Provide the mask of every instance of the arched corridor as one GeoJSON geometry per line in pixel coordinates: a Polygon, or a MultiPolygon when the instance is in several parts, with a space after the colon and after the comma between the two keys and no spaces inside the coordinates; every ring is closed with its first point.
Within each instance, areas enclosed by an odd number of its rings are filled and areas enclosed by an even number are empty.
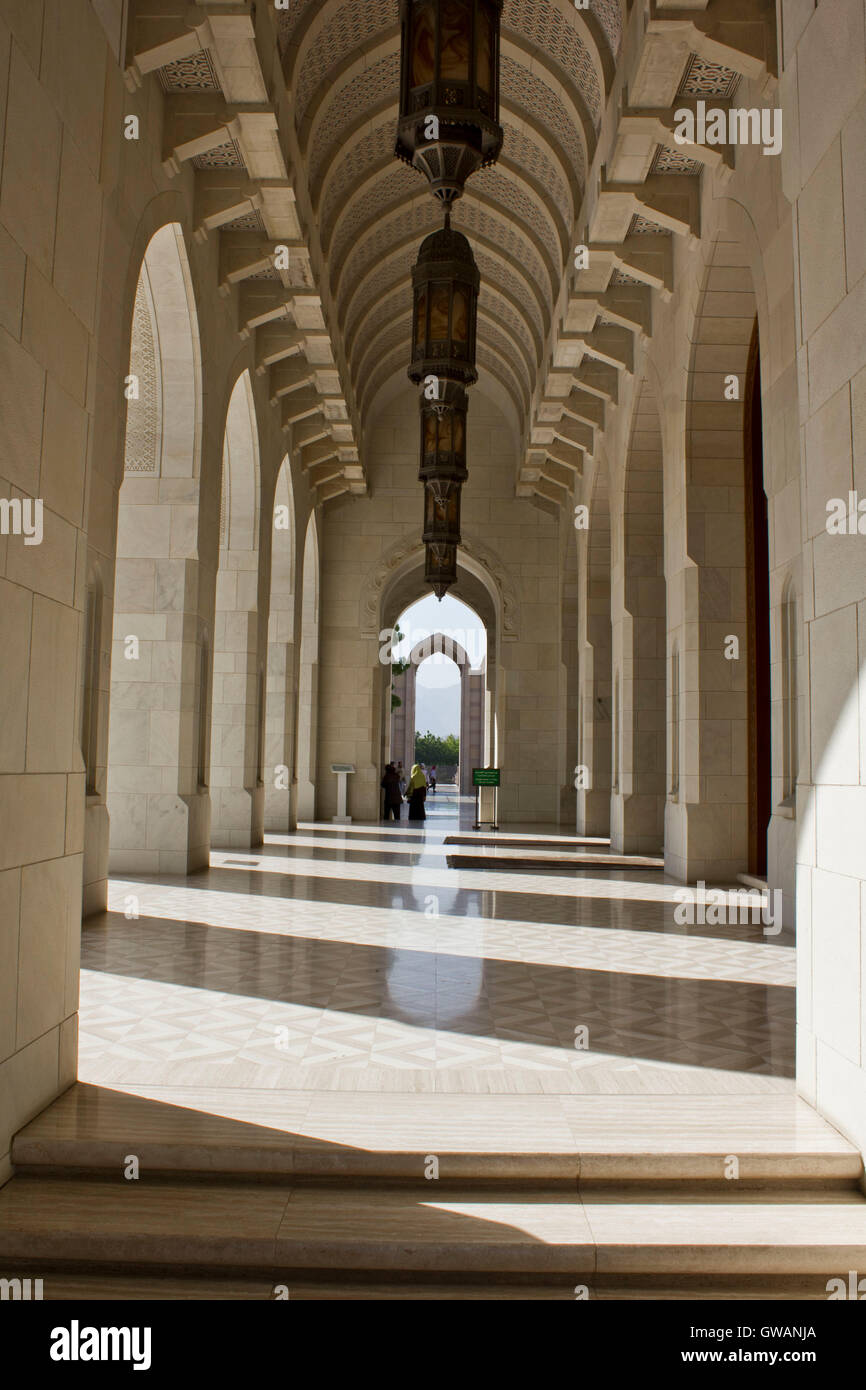
{"type": "Polygon", "coordinates": [[[101,1297],[232,1298],[389,1299],[828,1300],[831,1279],[866,1268],[866,753],[866,493],[864,177],[866,10],[855,0],[257,0],[0,0],[0,1279],[43,1278],[49,1299],[101,1297]],[[440,769],[408,812],[384,793],[389,763],[440,769]]]}

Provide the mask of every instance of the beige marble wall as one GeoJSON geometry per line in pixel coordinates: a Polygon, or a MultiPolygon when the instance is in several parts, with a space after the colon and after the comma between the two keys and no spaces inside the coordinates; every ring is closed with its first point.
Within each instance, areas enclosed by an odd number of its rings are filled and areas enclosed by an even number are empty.
{"type": "MultiPolygon", "coordinates": [[[[107,805],[112,637],[133,613],[143,651],[159,641],[176,649],[158,684],[181,693],[161,714],[176,751],[168,761],[138,762],[171,779],[152,795],[168,794],[178,814],[163,818],[159,862],[182,869],[208,848],[209,796],[196,785],[201,643],[213,652],[223,430],[232,385],[249,368],[258,425],[262,495],[271,507],[278,467],[290,449],[296,525],[305,531],[313,497],[270,400],[267,377],[256,373],[255,338],[239,334],[238,290],[220,295],[219,236],[195,236],[195,174],[189,164],[172,177],[163,164],[163,91],[154,75],[130,93],[121,73],[123,7],[114,0],[0,0],[0,495],[44,500],[44,539],[39,546],[24,546],[24,536],[0,537],[0,633],[3,637],[5,698],[0,737],[0,1179],[8,1172],[8,1137],[75,1077],[81,903],[89,912],[104,905],[110,829],[107,805]],[[144,480],[143,512],[168,505],[171,515],[147,532],[156,548],[168,543],[169,552],[149,555],[154,600],[141,604],[147,584],[125,564],[114,578],[127,411],[125,396],[136,289],[146,248],[160,228],[178,227],[201,344],[201,401],[198,461],[190,479],[169,462],[157,485],[144,480]],[[87,588],[101,588],[102,606],[95,663],[95,765],[87,795],[82,733],[87,588]],[[200,495],[197,519],[192,523],[192,499],[177,492],[193,481],[200,495]],[[139,139],[124,139],[126,116],[139,117],[139,139]]],[[[257,650],[265,651],[270,543],[256,576],[257,650]]],[[[139,808],[149,795],[145,778],[135,797],[139,808]]]]}
{"type": "Polygon", "coordinates": [[[43,27],[43,5],[2,4],[0,14],[0,497],[43,500],[44,534],[41,544],[25,546],[23,534],[0,537],[0,620],[4,670],[0,749],[0,1181],[8,1172],[9,1135],[74,1078],[81,890],[83,873],[85,778],[80,742],[78,683],[86,575],[85,494],[94,384],[92,342],[101,310],[97,279],[102,207],[99,187],[107,44],[102,28],[88,5],[43,27]],[[70,44],[89,67],[87,85],[66,80],[70,44]]]}
{"type": "Polygon", "coordinates": [[[788,127],[784,161],[785,190],[793,205],[798,416],[790,433],[790,466],[799,463],[802,553],[801,745],[795,821],[785,829],[796,834],[798,961],[798,1078],[801,1092],[866,1149],[866,1035],[863,1006],[866,912],[866,761],[863,746],[866,579],[866,539],[862,534],[829,534],[827,502],[855,491],[866,497],[866,171],[866,17],[860,0],[825,0],[816,7],[784,0],[781,6],[784,67],[781,90],[788,127]]]}

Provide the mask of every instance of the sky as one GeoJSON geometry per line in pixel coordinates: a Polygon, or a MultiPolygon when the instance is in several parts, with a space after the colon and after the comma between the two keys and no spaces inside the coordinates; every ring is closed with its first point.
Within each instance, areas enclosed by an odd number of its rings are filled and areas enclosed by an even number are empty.
{"type": "MultiPolygon", "coordinates": [[[[431,594],[409,607],[400,618],[399,625],[407,639],[394,649],[394,655],[405,659],[414,646],[425,637],[440,632],[461,644],[468,653],[471,667],[476,670],[486,656],[486,632],[478,616],[462,602],[447,595],[440,602],[431,594]]],[[[436,654],[420,664],[416,680],[416,730],[422,733],[429,731],[442,737],[452,733],[459,737],[460,723],[460,677],[456,664],[441,654],[436,654]]]]}

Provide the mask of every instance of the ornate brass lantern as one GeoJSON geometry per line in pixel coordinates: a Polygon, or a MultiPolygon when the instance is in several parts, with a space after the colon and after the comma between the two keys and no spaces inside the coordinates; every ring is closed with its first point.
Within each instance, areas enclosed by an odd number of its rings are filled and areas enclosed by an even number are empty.
{"type": "Polygon", "coordinates": [[[502,0],[401,0],[401,68],[400,113],[395,154],[426,173],[433,192],[448,208],[462,195],[466,179],[480,168],[495,162],[502,148],[503,131],[499,123],[499,53],[502,0]]]}
{"type": "Polygon", "coordinates": [[[436,542],[426,546],[425,581],[432,586],[438,599],[442,599],[450,586],[457,582],[457,546],[436,542]]]}
{"type": "Polygon", "coordinates": [[[413,270],[413,342],[409,378],[418,385],[430,375],[469,385],[477,380],[475,361],[477,322],[477,304],[481,278],[469,242],[464,235],[450,227],[450,220],[447,215],[445,226],[428,236],[421,245],[417,262],[413,270]]]}
{"type": "Polygon", "coordinates": [[[426,482],[436,478],[462,483],[468,476],[466,464],[466,439],[468,399],[462,387],[453,383],[440,382],[441,398],[431,399],[421,396],[421,454],[419,480],[426,482]]]}
{"type": "Polygon", "coordinates": [[[449,482],[439,479],[428,481],[425,485],[425,517],[423,539],[425,544],[436,544],[458,545],[460,541],[460,518],[461,486],[459,482],[449,482]]]}
{"type": "Polygon", "coordinates": [[[468,475],[466,464],[466,429],[468,401],[465,389],[455,382],[440,382],[441,398],[431,399],[421,395],[421,463],[419,477],[425,486],[425,506],[423,540],[427,548],[426,578],[440,599],[457,578],[456,559],[460,538],[461,487],[468,475]]]}

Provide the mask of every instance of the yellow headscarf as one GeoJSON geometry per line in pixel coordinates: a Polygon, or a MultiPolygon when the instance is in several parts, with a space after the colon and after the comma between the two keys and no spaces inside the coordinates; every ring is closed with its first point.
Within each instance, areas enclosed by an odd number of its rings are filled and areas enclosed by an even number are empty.
{"type": "Polygon", "coordinates": [[[410,794],[414,791],[421,788],[426,788],[426,776],[417,763],[412,766],[407,792],[410,794]]]}

